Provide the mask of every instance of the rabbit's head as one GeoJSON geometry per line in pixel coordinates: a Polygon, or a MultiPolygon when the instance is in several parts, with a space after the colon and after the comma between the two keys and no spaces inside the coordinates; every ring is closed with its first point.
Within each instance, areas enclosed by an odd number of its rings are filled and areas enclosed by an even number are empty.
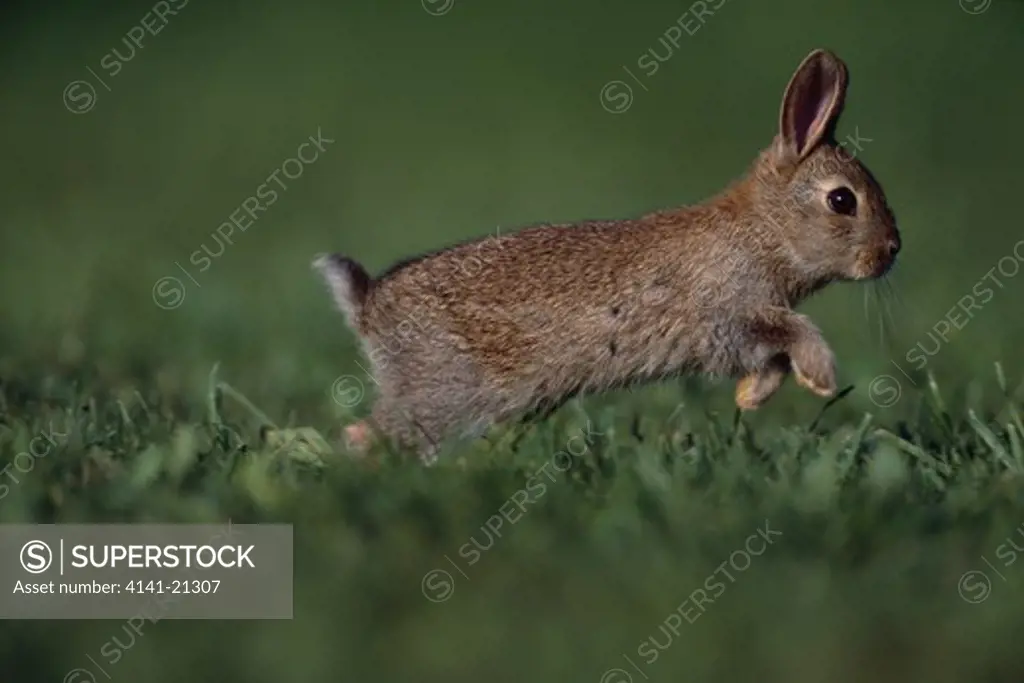
{"type": "Polygon", "coordinates": [[[844,103],[848,81],[848,69],[839,58],[826,50],[815,50],[801,63],[786,88],[781,108],[780,129],[771,147],[762,154],[753,170],[755,215],[775,233],[784,254],[801,279],[816,282],[840,279],[864,279],[880,277],[892,267],[901,243],[894,216],[888,205],[882,188],[865,166],[835,141],[834,131],[844,103]]]}

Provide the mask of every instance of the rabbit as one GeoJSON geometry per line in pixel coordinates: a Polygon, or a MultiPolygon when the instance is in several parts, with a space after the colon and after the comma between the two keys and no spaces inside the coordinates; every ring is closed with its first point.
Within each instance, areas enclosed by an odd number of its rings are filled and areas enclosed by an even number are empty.
{"type": "Polygon", "coordinates": [[[817,326],[793,308],[831,282],[875,279],[889,272],[902,245],[894,215],[875,176],[836,143],[834,132],[848,88],[848,66],[829,50],[816,49],[801,62],[784,91],[777,134],[740,178],[704,203],[656,211],[634,218],[531,226],[509,234],[464,243],[402,261],[374,279],[358,262],[337,254],[320,254],[313,263],[369,358],[379,392],[369,420],[347,426],[348,446],[362,453],[381,436],[433,463],[445,438],[479,436],[493,423],[548,415],[574,396],[689,373],[738,378],[734,401],[743,412],[759,408],[792,372],[798,384],[823,398],[836,395],[835,356],[817,326]]]}

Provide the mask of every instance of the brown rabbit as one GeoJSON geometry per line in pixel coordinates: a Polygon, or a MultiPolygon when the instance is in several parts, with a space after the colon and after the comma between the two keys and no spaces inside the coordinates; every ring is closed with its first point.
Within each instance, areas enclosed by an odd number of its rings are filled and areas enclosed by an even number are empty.
{"type": "MultiPolygon", "coordinates": [[[[739,377],[735,400],[742,410],[756,409],[776,391],[791,370],[799,384],[826,398],[836,391],[834,356],[815,324],[792,308],[831,281],[879,278],[889,270],[901,245],[894,217],[881,188],[867,169],[836,144],[833,133],[847,93],[848,69],[833,53],[816,49],[800,64],[784,92],[778,134],[742,178],[706,202],[623,220],[591,220],[575,224],[532,226],[511,234],[465,243],[399,263],[374,280],[357,262],[339,255],[322,255],[314,261],[368,355],[379,394],[369,423],[400,446],[413,448],[430,461],[446,437],[478,435],[492,423],[522,415],[550,412],[574,395],[690,372],[739,377]]],[[[363,449],[372,439],[368,423],[357,423],[346,430],[349,443],[363,449]]]]}

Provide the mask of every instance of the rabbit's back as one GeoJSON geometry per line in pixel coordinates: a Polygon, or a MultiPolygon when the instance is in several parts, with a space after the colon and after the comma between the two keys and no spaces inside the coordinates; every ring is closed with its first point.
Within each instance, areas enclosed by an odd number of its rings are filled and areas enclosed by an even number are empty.
{"type": "Polygon", "coordinates": [[[695,347],[709,331],[689,293],[700,273],[701,233],[693,232],[692,259],[680,260],[678,243],[670,249],[662,239],[687,239],[676,227],[669,238],[658,221],[648,218],[629,221],[590,222],[568,226],[539,226],[510,235],[464,244],[398,267],[376,285],[369,306],[370,329],[392,330],[405,317],[416,317],[425,341],[441,351],[456,349],[473,363],[490,384],[529,389],[528,393],[558,393],[582,388],[595,389],[620,383],[634,377],[653,377],[677,371],[702,350],[695,347]]]}

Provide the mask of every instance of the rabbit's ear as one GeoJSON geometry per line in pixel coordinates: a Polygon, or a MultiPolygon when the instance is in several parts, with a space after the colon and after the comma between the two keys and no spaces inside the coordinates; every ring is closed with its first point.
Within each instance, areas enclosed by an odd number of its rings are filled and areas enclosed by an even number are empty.
{"type": "Polygon", "coordinates": [[[819,49],[809,54],[796,70],[785,91],[780,116],[780,153],[784,160],[796,162],[802,161],[823,140],[832,136],[836,122],[842,110],[848,84],[848,71],[845,64],[834,53],[819,49]]]}

